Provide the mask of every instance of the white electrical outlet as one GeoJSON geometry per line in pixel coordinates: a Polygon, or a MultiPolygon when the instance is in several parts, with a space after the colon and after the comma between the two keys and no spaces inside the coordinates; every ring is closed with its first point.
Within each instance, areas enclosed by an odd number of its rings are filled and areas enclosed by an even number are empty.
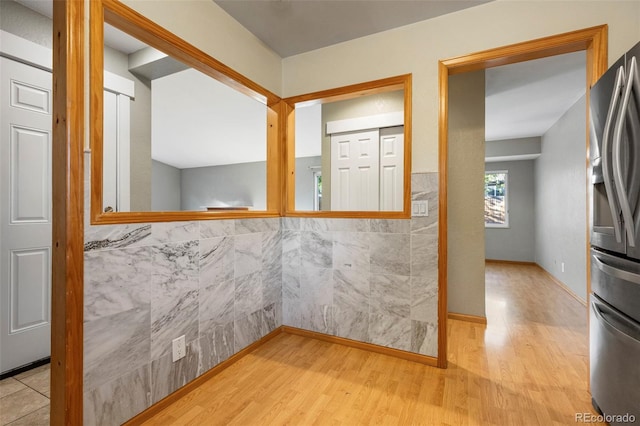
{"type": "Polygon", "coordinates": [[[563,261],[561,264],[561,272],[563,272],[564,274],[565,270],[565,264],[563,261]]]}
{"type": "Polygon", "coordinates": [[[186,353],[185,340],[185,334],[172,341],[172,346],[173,362],[175,362],[184,357],[185,357],[186,353]]]}

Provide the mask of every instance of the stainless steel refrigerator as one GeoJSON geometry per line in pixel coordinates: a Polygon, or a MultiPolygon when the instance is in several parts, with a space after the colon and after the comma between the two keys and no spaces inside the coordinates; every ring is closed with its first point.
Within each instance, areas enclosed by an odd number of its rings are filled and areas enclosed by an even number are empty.
{"type": "Polygon", "coordinates": [[[631,415],[640,423],[640,74],[640,42],[614,63],[590,90],[590,126],[591,140],[590,155],[592,175],[591,243],[590,362],[591,394],[594,407],[613,425],[628,423],[631,415]]]}

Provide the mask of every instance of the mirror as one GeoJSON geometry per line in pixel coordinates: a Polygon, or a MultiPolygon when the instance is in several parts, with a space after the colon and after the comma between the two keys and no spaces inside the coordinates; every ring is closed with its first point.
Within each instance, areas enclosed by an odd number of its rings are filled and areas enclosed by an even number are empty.
{"type": "Polygon", "coordinates": [[[118,2],[111,0],[92,2],[91,18],[93,23],[91,59],[92,173],[92,219],[94,223],[173,220],[260,215],[277,216],[279,212],[278,142],[277,137],[279,98],[118,2]]]}
{"type": "Polygon", "coordinates": [[[411,75],[404,75],[387,79],[285,99],[289,112],[287,175],[287,215],[335,216],[338,211],[340,216],[369,217],[410,217],[409,207],[410,203],[411,103],[411,75]]]}

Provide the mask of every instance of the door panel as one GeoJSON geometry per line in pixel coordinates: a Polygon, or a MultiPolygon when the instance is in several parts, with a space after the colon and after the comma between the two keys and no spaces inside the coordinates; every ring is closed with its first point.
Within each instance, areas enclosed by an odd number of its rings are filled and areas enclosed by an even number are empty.
{"type": "Polygon", "coordinates": [[[331,135],[331,153],[332,157],[331,166],[331,210],[355,211],[378,210],[379,185],[377,173],[372,171],[377,170],[379,166],[379,134],[378,129],[374,130],[331,135]]]}
{"type": "Polygon", "coordinates": [[[381,129],[380,132],[380,210],[385,211],[398,211],[403,209],[404,181],[404,126],[381,129]]]}
{"type": "Polygon", "coordinates": [[[50,180],[51,148],[50,133],[44,130],[30,129],[11,125],[11,158],[10,196],[11,204],[11,224],[23,222],[39,222],[48,223],[50,219],[50,180]]]}
{"type": "Polygon", "coordinates": [[[48,324],[50,317],[49,273],[50,269],[50,251],[48,247],[39,249],[11,251],[10,274],[10,302],[9,306],[10,334],[28,330],[30,328],[48,324]]]}
{"type": "Polygon", "coordinates": [[[0,356],[0,372],[5,372],[49,356],[50,351],[51,259],[51,99],[51,73],[5,58],[0,58],[1,77],[0,84],[0,356]]]}

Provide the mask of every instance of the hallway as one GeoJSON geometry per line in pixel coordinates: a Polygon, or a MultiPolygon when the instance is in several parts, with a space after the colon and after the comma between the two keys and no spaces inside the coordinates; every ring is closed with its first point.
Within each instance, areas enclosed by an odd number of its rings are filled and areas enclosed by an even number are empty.
{"type": "Polygon", "coordinates": [[[556,284],[538,266],[495,263],[487,263],[487,301],[488,325],[449,320],[449,369],[442,370],[399,359],[289,334],[281,334],[144,423],[150,425],[185,424],[190,425],[239,424],[370,424],[375,423],[437,425],[572,425],[586,413],[594,415],[587,389],[588,356],[586,308],[556,284]]]}

